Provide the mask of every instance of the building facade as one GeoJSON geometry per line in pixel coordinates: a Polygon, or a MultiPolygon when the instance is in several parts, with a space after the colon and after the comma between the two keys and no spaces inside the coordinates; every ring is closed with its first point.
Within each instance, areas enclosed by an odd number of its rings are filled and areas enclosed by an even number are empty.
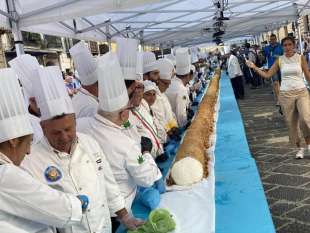
{"type": "MultiPolygon", "coordinates": [[[[24,49],[25,53],[35,56],[41,65],[47,66],[52,65],[56,65],[60,67],[62,71],[67,72],[72,71],[74,67],[73,62],[70,56],[69,49],[75,44],[79,42],[79,40],[54,36],[39,34],[38,33],[22,32],[23,37],[24,49]]],[[[8,67],[8,62],[16,57],[16,54],[12,32],[0,29],[0,68],[8,67]]],[[[92,54],[95,56],[106,53],[109,49],[106,43],[102,43],[91,41],[87,41],[92,54]]]]}

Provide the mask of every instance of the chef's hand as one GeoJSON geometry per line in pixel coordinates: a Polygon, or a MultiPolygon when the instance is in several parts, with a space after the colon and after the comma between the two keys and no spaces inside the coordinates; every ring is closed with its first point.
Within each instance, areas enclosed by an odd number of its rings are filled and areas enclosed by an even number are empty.
{"type": "Polygon", "coordinates": [[[158,163],[162,163],[168,160],[169,158],[169,156],[165,153],[162,154],[156,157],[155,162],[158,163]]]}
{"type": "Polygon", "coordinates": [[[154,188],[158,190],[160,194],[161,194],[166,192],[166,187],[165,180],[162,178],[158,180],[154,183],[154,188]]]}
{"type": "Polygon", "coordinates": [[[191,123],[191,121],[188,121],[186,125],[184,127],[185,131],[186,130],[190,127],[191,123]]]}
{"type": "Polygon", "coordinates": [[[77,197],[81,202],[82,212],[84,213],[86,211],[89,204],[89,200],[88,196],[84,195],[78,195],[77,197]]]}
{"type": "Polygon", "coordinates": [[[194,111],[192,109],[188,109],[187,114],[187,120],[191,120],[192,119],[194,115],[194,111]]]}
{"type": "Polygon", "coordinates": [[[172,128],[167,132],[169,133],[167,133],[170,139],[175,140],[180,140],[180,132],[179,128],[175,127],[173,128],[172,128]]]}
{"type": "Polygon", "coordinates": [[[151,152],[153,147],[151,139],[150,139],[146,137],[142,136],[141,139],[141,153],[143,154],[145,152],[151,152]]]}
{"type": "Polygon", "coordinates": [[[136,230],[137,228],[145,223],[146,222],[140,219],[136,218],[130,214],[128,212],[125,216],[124,214],[121,218],[119,218],[120,221],[127,229],[132,230],[136,230]]]}

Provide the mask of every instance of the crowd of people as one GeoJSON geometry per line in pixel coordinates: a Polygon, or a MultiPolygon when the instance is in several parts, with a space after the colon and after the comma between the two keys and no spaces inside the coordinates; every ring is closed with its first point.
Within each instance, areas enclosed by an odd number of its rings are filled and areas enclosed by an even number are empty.
{"type": "Polygon", "coordinates": [[[304,157],[305,150],[310,151],[310,103],[308,85],[310,81],[309,64],[306,56],[297,52],[296,40],[292,37],[286,37],[279,43],[276,36],[273,33],[270,37],[270,44],[260,49],[257,45],[251,45],[247,43],[241,47],[232,46],[226,58],[226,65],[228,74],[230,78],[236,99],[244,99],[244,83],[251,85],[252,90],[258,88],[263,84],[265,79],[271,79],[276,106],[279,108],[279,112],[283,115],[289,130],[289,138],[291,143],[298,148],[296,158],[300,159],[304,157]],[[302,147],[300,130],[305,141],[306,147],[302,147]]]}
{"type": "Polygon", "coordinates": [[[131,212],[132,204],[139,190],[151,189],[161,193],[165,192],[165,184],[161,171],[156,164],[167,160],[168,156],[165,152],[165,145],[172,140],[180,140],[181,129],[186,129],[190,124],[193,113],[191,109],[195,96],[205,84],[205,76],[210,70],[205,69],[205,61],[189,54],[189,48],[180,48],[163,58],[157,59],[153,52],[138,52],[138,40],[119,37],[116,52],[110,52],[98,57],[93,57],[85,42],[79,42],[70,49],[76,71],[63,76],[58,66],[41,67],[35,57],[28,55],[21,55],[9,62],[10,68],[0,69],[0,196],[1,202],[0,213],[1,217],[0,230],[7,233],[32,232],[50,233],[55,232],[93,232],[108,233],[115,232],[121,223],[126,228],[132,230],[145,223],[140,219],[135,218],[131,212]]]}
{"type": "MultiPolygon", "coordinates": [[[[187,48],[177,48],[174,53],[157,59],[153,52],[138,52],[138,40],[126,38],[117,38],[117,52],[110,52],[94,58],[85,42],[79,42],[70,49],[76,71],[63,75],[57,66],[41,67],[35,57],[28,55],[21,55],[9,62],[10,68],[0,69],[0,198],[2,204],[0,208],[0,230],[8,233],[37,232],[46,233],[94,232],[107,233],[115,232],[120,225],[132,230],[144,224],[143,220],[135,218],[131,212],[132,204],[138,193],[165,193],[165,184],[162,173],[157,164],[166,161],[170,156],[164,151],[168,142],[180,140],[181,132],[188,127],[194,114],[191,108],[196,104],[195,97],[206,84],[206,77],[219,65],[226,69],[232,85],[236,99],[245,99],[244,85],[249,85],[253,89],[261,87],[266,79],[272,79],[275,103],[283,113],[289,129],[289,140],[299,149],[296,158],[303,158],[305,149],[310,150],[310,100],[305,80],[310,81],[310,74],[306,57],[296,52],[294,38],[286,37],[279,44],[275,35],[271,35],[269,45],[262,48],[256,45],[232,46],[227,54],[223,55],[217,50],[203,57],[187,48]],[[301,129],[307,148],[302,147],[299,135],[301,129]]],[[[146,200],[145,204],[150,208],[156,208],[156,203],[146,200]]]]}

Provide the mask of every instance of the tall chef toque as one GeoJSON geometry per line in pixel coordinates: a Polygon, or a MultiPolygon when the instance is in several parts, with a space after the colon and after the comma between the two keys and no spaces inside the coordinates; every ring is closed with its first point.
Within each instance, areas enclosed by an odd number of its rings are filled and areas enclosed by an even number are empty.
{"type": "Polygon", "coordinates": [[[156,61],[156,57],[154,53],[147,51],[149,52],[144,52],[143,55],[143,73],[145,74],[152,71],[157,70],[158,70],[158,65],[156,61]]]}
{"type": "Polygon", "coordinates": [[[178,48],[176,51],[176,74],[179,75],[185,75],[190,73],[190,65],[191,67],[190,57],[188,52],[188,48],[178,48]]]}
{"type": "Polygon", "coordinates": [[[160,73],[160,79],[166,80],[170,80],[172,79],[173,69],[174,71],[174,66],[172,62],[168,59],[164,58],[165,59],[159,59],[158,62],[158,66],[160,73]]]}
{"type": "Polygon", "coordinates": [[[23,55],[17,57],[9,61],[9,66],[10,65],[17,75],[22,84],[24,92],[24,93],[28,98],[30,97],[34,97],[34,92],[32,87],[33,81],[34,78],[35,80],[35,75],[37,75],[36,71],[40,66],[36,58],[32,56],[27,54],[23,54],[23,55]]]}
{"type": "Polygon", "coordinates": [[[108,112],[113,112],[117,111],[121,109],[127,105],[129,100],[127,90],[125,85],[124,78],[116,53],[109,52],[98,59],[98,72],[100,73],[99,80],[99,109],[108,112]]]}
{"type": "Polygon", "coordinates": [[[49,67],[45,67],[37,69],[38,75],[38,80],[34,88],[36,100],[41,112],[41,121],[47,120],[65,114],[70,114],[74,113],[71,99],[69,96],[64,83],[60,69],[56,66],[51,66],[49,67]]]}
{"type": "Polygon", "coordinates": [[[125,80],[136,80],[137,78],[137,60],[138,42],[137,40],[128,38],[118,38],[116,39],[117,47],[117,55],[125,80]]]}
{"type": "Polygon", "coordinates": [[[0,69],[0,143],[16,138],[28,135],[33,134],[33,130],[30,122],[28,117],[28,113],[25,107],[24,98],[15,72],[12,69],[9,68],[5,69],[0,69]]]}
{"type": "Polygon", "coordinates": [[[79,80],[81,81],[82,85],[88,86],[93,84],[97,82],[98,80],[98,74],[96,71],[97,67],[96,60],[92,55],[88,47],[85,42],[81,41],[72,47],[69,51],[73,59],[75,67],[76,67],[78,74],[79,80]]]}

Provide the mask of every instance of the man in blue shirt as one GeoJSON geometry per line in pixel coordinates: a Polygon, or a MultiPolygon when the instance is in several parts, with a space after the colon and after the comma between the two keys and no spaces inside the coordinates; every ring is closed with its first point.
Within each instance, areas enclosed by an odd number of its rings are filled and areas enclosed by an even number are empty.
{"type": "MultiPolygon", "coordinates": [[[[269,70],[279,56],[283,55],[283,49],[280,43],[277,42],[277,38],[276,35],[272,34],[270,36],[270,45],[266,46],[263,51],[267,61],[268,66],[269,70]]],[[[276,105],[279,106],[278,97],[279,97],[281,78],[280,74],[278,71],[272,78],[273,83],[273,87],[277,103],[276,105]]]]}

